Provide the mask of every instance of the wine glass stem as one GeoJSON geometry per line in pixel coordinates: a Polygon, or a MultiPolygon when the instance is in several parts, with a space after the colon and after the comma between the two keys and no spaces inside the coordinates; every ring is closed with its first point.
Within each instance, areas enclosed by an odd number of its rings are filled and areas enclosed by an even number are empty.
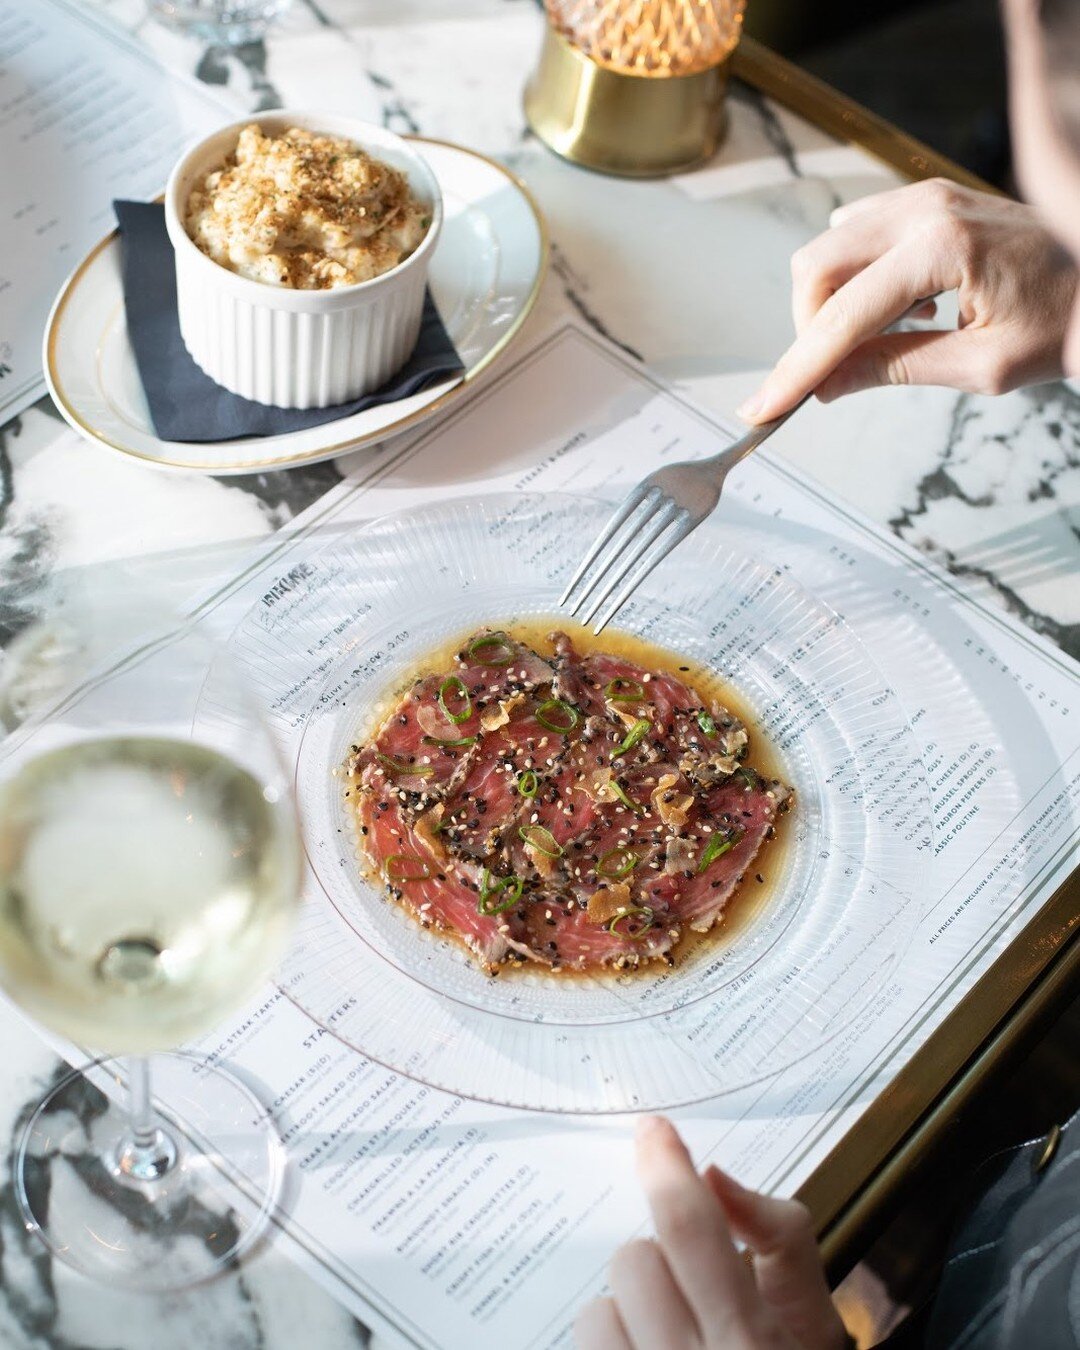
{"type": "Polygon", "coordinates": [[[178,1149],[173,1138],[159,1124],[152,1106],[150,1087],[150,1064],[146,1057],[128,1058],[128,1128],[117,1145],[116,1164],[120,1173],[134,1181],[147,1182],[160,1180],[177,1163],[178,1149]]]}

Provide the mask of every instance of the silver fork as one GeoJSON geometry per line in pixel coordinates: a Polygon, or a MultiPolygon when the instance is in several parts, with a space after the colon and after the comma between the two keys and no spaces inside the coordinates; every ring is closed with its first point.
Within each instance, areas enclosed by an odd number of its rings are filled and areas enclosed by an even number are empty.
{"type": "Polygon", "coordinates": [[[560,599],[560,607],[569,604],[569,613],[588,625],[622,581],[626,581],[599,620],[593,632],[599,634],[649,573],[717,507],[729,471],[759,446],[807,401],[809,394],[781,416],[751,428],[744,436],[712,458],[669,464],[651,474],[631,490],[600,533],[560,599]]]}
{"type": "MultiPolygon", "coordinates": [[[[569,604],[569,613],[588,625],[623,579],[626,583],[607,607],[593,632],[598,635],[649,573],[717,507],[728,472],[767,439],[809,400],[809,393],[781,416],[756,426],[719,454],[702,460],[680,462],[655,471],[634,487],[611,517],[578,568],[559,601],[560,608],[569,604]]],[[[883,331],[891,331],[940,296],[940,292],[916,301],[883,331]]]]}

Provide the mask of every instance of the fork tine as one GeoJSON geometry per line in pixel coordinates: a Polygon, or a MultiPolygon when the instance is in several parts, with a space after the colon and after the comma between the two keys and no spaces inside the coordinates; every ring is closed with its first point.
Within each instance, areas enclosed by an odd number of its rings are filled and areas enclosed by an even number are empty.
{"type": "Polygon", "coordinates": [[[687,513],[682,511],[675,521],[675,530],[666,538],[660,539],[651,556],[647,556],[625,585],[617,597],[608,607],[594,630],[594,634],[598,636],[619,611],[633,592],[651,572],[695,527],[687,513]]]}
{"type": "Polygon", "coordinates": [[[594,587],[601,586],[598,596],[590,593],[588,607],[582,615],[581,622],[588,625],[613,591],[637,563],[650,546],[663,532],[677,514],[677,508],[671,500],[664,498],[658,510],[640,522],[634,539],[609,561],[608,567],[595,578],[594,587]]]}
{"type": "MultiPolygon", "coordinates": [[[[569,597],[609,540],[617,530],[641,504],[654,494],[659,495],[659,489],[639,483],[625,498],[610,518],[570,581],[558,602],[560,607],[566,604],[569,597]]],[[[575,611],[585,598],[590,588],[586,588],[585,592],[574,607],[575,611]]]]}

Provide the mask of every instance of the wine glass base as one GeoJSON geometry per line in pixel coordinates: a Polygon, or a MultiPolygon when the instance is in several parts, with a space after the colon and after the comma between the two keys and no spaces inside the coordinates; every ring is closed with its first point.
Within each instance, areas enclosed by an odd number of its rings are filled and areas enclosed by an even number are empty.
{"type": "Polygon", "coordinates": [[[99,1060],[64,1077],[39,1104],[16,1143],[12,1174],[24,1224],[58,1258],[93,1280],[150,1292],[201,1284],[231,1266],[265,1234],[281,1191],[285,1162],[285,1148],[266,1108],[236,1076],[221,1067],[208,1067],[201,1057],[176,1052],[152,1057],[156,1166],[137,1176],[126,1163],[124,1144],[128,1131],[122,1060],[99,1060]]]}

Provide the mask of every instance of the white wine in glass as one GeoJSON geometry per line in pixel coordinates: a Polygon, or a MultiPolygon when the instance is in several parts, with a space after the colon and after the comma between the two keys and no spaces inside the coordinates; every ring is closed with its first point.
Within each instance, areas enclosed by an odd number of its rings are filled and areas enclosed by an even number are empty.
{"type": "Polygon", "coordinates": [[[282,955],[299,899],[299,837],[289,789],[273,743],[236,673],[197,631],[181,625],[88,678],[83,671],[98,639],[70,621],[54,627],[52,644],[36,633],[12,653],[22,694],[40,684],[49,695],[0,750],[0,985],[26,1013],[73,1044],[127,1059],[94,1061],[92,1080],[114,1089],[99,1093],[80,1072],[70,1074],[38,1105],[16,1148],[15,1182],[25,1221],[58,1256],[92,1277],[145,1289],[177,1288],[204,1280],[238,1257],[263,1231],[280,1189],[285,1154],[270,1115],[250,1087],[232,1075],[215,1055],[175,1049],[207,1034],[260,989],[282,955]],[[212,742],[192,739],[193,714],[212,663],[217,687],[229,684],[229,716],[215,719],[212,742]]]}

